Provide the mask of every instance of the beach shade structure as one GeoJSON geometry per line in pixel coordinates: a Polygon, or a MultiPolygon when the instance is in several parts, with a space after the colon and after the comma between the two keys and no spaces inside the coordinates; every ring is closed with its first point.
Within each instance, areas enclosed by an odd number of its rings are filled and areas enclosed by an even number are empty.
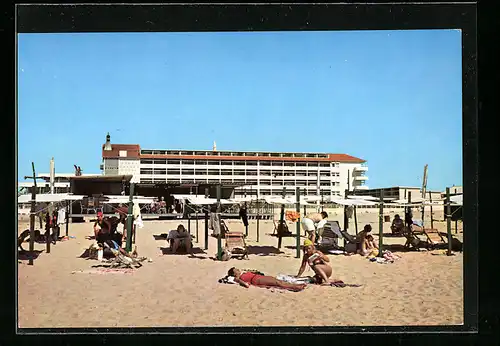
{"type": "MultiPolygon", "coordinates": [[[[36,211],[36,203],[63,204],[67,210],[65,218],[66,218],[66,236],[69,232],[69,208],[70,204],[74,201],[82,200],[86,196],[80,195],[74,195],[69,193],[49,194],[51,193],[43,194],[35,194],[36,189],[35,187],[31,196],[29,195],[22,195],[18,197],[18,203],[32,203],[32,211],[30,217],[30,229],[31,227],[31,218],[34,218],[36,213],[40,213],[44,209],[36,211]]],[[[51,238],[49,229],[46,239],[46,253],[50,253],[50,244],[51,238]]],[[[34,234],[32,238],[30,235],[30,250],[31,248],[31,239],[35,240],[34,239],[34,234]]],[[[34,229],[34,223],[33,225],[33,231],[34,229]]],[[[56,241],[57,239],[57,233],[56,235],[56,241]]],[[[34,250],[34,243],[33,248],[34,250]]]]}

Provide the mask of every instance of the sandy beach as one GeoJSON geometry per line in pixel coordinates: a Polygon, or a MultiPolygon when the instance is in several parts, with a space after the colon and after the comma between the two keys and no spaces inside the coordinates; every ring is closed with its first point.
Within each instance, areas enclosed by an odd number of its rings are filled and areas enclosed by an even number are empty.
{"type": "MultiPolygon", "coordinates": [[[[260,221],[260,240],[256,243],[256,221],[251,221],[247,243],[250,253],[249,260],[232,259],[226,262],[211,260],[217,250],[217,240],[209,236],[208,250],[204,250],[204,221],[199,220],[199,240],[194,239],[194,256],[169,254],[165,240],[153,237],[175,228],[179,221],[146,221],[144,228],[138,230],[136,244],[139,255],[153,259],[131,273],[119,274],[115,273],[99,274],[85,272],[99,262],[79,257],[92,242],[84,237],[91,234],[92,222],[70,224],[69,235],[75,237],[52,246],[50,254],[45,253],[45,244],[35,244],[35,249],[41,251],[33,266],[27,265],[28,260],[21,258],[18,263],[18,327],[23,328],[99,327],[239,326],[303,326],[458,325],[463,323],[463,255],[447,256],[440,250],[425,252],[397,252],[402,258],[394,263],[382,264],[371,262],[360,256],[329,255],[333,269],[333,277],[362,287],[339,288],[310,285],[302,292],[292,292],[253,287],[247,289],[236,285],[217,283],[231,267],[260,270],[267,275],[297,274],[301,261],[295,257],[295,238],[285,238],[280,252],[277,248],[277,239],[268,235],[274,230],[272,221],[260,221]]],[[[373,225],[375,239],[378,232],[378,210],[370,209],[357,214],[360,227],[367,222],[373,225]]],[[[240,220],[228,220],[228,225],[231,231],[245,231],[240,220]]],[[[384,244],[404,244],[405,237],[385,237],[384,244]]],[[[434,227],[446,232],[446,222],[436,220],[434,227]]],[[[19,222],[19,233],[29,227],[26,219],[19,222]]],[[[342,222],[340,209],[330,219],[342,222]]],[[[457,234],[453,228],[453,235],[462,241],[461,223],[457,234]]],[[[384,223],[385,234],[390,233],[390,223],[384,223]]],[[[191,222],[191,233],[196,234],[195,221],[191,222]]],[[[290,230],[295,231],[295,224],[289,224],[290,230]]],[[[308,268],[303,275],[313,275],[308,268]]],[[[352,223],[349,232],[354,234],[354,227],[352,223]]]]}

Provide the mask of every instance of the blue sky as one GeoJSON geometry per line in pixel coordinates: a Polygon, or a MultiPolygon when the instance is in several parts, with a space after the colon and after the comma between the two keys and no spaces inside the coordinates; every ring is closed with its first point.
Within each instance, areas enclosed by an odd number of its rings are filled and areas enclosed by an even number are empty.
{"type": "Polygon", "coordinates": [[[80,165],[84,173],[100,173],[101,147],[109,130],[112,143],[140,144],[143,149],[210,149],[215,139],[219,150],[247,150],[345,153],[368,160],[369,187],[420,185],[424,165],[429,164],[428,188],[441,190],[448,186],[462,184],[462,113],[461,32],[456,30],[415,31],[172,33],[22,34],[18,36],[18,174],[20,178],[31,173],[31,160],[39,172],[49,172],[49,159],[54,156],[57,172],[73,172],[73,164],[80,165]]]}

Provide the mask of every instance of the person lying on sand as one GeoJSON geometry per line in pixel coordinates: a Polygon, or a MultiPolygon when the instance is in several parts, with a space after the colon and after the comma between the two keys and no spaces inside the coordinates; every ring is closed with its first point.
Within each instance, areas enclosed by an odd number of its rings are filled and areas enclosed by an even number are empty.
{"type": "Polygon", "coordinates": [[[307,238],[304,242],[304,254],[301,266],[298,273],[296,277],[300,277],[306,269],[307,263],[315,273],[314,279],[316,283],[321,284],[330,285],[329,279],[332,274],[332,268],[326,263],[330,262],[329,258],[320,251],[315,249],[314,245],[312,241],[307,238]]]}
{"type": "Polygon", "coordinates": [[[244,287],[249,288],[250,285],[271,287],[277,287],[290,290],[294,290],[299,291],[303,289],[308,285],[304,284],[294,284],[279,280],[274,277],[261,275],[253,272],[243,272],[233,266],[228,272],[228,276],[234,277],[234,281],[244,287]]]}

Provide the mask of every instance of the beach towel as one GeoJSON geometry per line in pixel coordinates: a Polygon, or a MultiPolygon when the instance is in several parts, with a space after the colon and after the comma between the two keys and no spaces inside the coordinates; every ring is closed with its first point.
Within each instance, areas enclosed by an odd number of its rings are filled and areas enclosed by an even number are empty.
{"type": "Polygon", "coordinates": [[[295,284],[307,284],[315,282],[313,281],[315,280],[311,277],[300,277],[298,278],[293,276],[282,274],[278,274],[280,275],[277,275],[276,279],[290,283],[295,284]]]}
{"type": "Polygon", "coordinates": [[[330,285],[332,287],[337,287],[341,288],[348,287],[360,287],[363,285],[357,284],[347,284],[340,280],[336,280],[338,281],[331,282],[330,285]]]}
{"type": "Polygon", "coordinates": [[[234,282],[234,277],[230,276],[226,276],[218,280],[219,283],[230,284],[236,284],[235,280],[234,282]]]}
{"type": "Polygon", "coordinates": [[[129,274],[133,272],[133,269],[128,269],[108,268],[97,268],[99,269],[81,270],[77,271],[73,271],[72,274],[78,273],[91,274],[129,274]]]}

